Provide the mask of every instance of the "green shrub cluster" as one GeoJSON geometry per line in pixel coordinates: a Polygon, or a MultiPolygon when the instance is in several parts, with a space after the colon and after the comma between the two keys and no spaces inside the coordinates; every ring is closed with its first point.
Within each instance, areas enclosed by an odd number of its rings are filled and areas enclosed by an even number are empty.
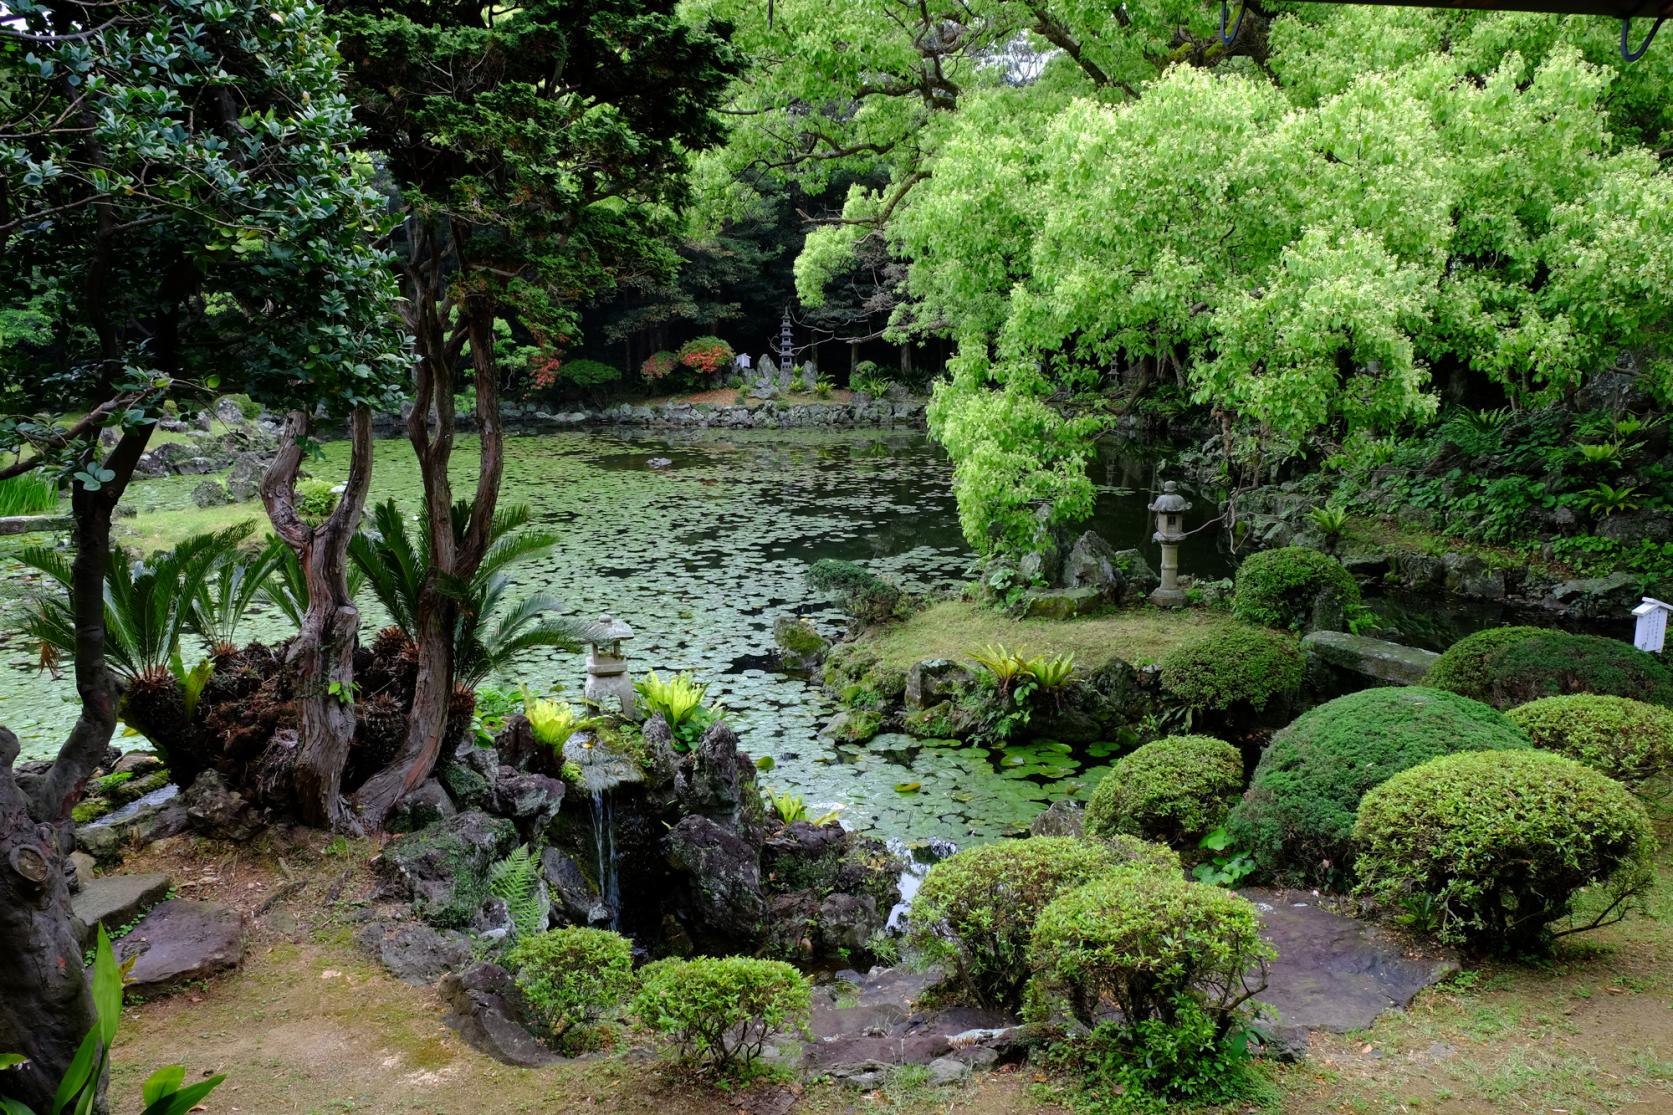
{"type": "Polygon", "coordinates": [[[1109,843],[1066,837],[1045,837],[995,842],[961,851],[932,867],[919,889],[912,911],[910,943],[927,958],[947,965],[951,985],[976,1004],[1014,1011],[1020,1009],[1028,979],[1028,949],[1034,925],[1041,909],[1062,893],[1128,865],[1143,870],[1171,858],[1175,875],[1179,872],[1177,856],[1163,848],[1146,851],[1141,841],[1109,843]]]}
{"type": "Polygon", "coordinates": [[[1432,666],[1424,683],[1507,709],[1545,697],[1581,693],[1627,697],[1663,706],[1673,706],[1673,673],[1654,656],[1618,640],[1533,627],[1517,626],[1480,631],[1455,643],[1432,666]]]}
{"type": "Polygon", "coordinates": [[[1339,561],[1319,551],[1304,547],[1291,546],[1258,552],[1247,558],[1237,570],[1232,609],[1235,617],[1260,626],[1305,630],[1318,605],[1323,604],[1328,610],[1346,613],[1361,602],[1358,585],[1339,561]]]}
{"type": "Polygon", "coordinates": [[[1528,748],[1528,736],[1491,707],[1457,695],[1423,687],[1369,689],[1333,700],[1306,713],[1276,735],[1262,756],[1247,792],[1228,817],[1227,828],[1235,844],[1250,851],[1259,871],[1297,881],[1326,882],[1347,868],[1353,852],[1352,835],[1356,811],[1365,793],[1402,770],[1453,752],[1528,748]]]}
{"type": "Polygon", "coordinates": [[[1178,847],[1195,849],[1203,836],[1219,824],[1243,788],[1243,762],[1237,749],[1223,741],[1205,736],[1188,735],[1161,739],[1142,746],[1118,761],[1095,789],[1086,807],[1085,828],[1088,836],[1132,835],[1178,847]]]}
{"type": "Polygon", "coordinates": [[[743,957],[658,960],[641,970],[641,986],[632,1008],[645,1028],[673,1037],[682,1058],[720,1076],[748,1071],[771,1033],[788,1029],[807,1031],[811,1014],[811,986],[807,978],[791,965],[778,961],[743,957]]]}
{"type": "Polygon", "coordinates": [[[1041,911],[1031,942],[1031,964],[1037,980],[1032,1010],[1044,1012],[1055,1002],[1065,1002],[1078,1021],[1093,1027],[1106,1000],[1120,1010],[1120,1022],[1101,1024],[1081,1047],[1081,1072],[1133,1106],[1141,1099],[1211,1101],[1231,1099],[1241,1082],[1243,1005],[1265,985],[1264,964],[1276,954],[1260,935],[1259,914],[1251,903],[1223,888],[1127,869],[1062,894],[1041,911]]]}
{"type": "Polygon", "coordinates": [[[297,499],[296,508],[299,515],[304,519],[312,523],[322,522],[336,507],[338,496],[333,486],[327,481],[316,479],[305,479],[296,484],[297,499]]]}
{"type": "Polygon", "coordinates": [[[1301,689],[1306,665],[1295,636],[1255,627],[1235,626],[1170,651],[1161,662],[1161,685],[1190,709],[1221,712],[1243,703],[1263,711],[1271,701],[1286,699],[1301,689]]]}
{"type": "Polygon", "coordinates": [[[852,561],[833,559],[821,559],[810,566],[806,575],[809,585],[816,590],[831,595],[842,609],[859,622],[866,624],[881,623],[893,617],[902,596],[899,588],[852,561]]]}
{"type": "Polygon", "coordinates": [[[1624,697],[1578,694],[1543,698],[1510,710],[1506,716],[1526,732],[1536,748],[1563,754],[1624,783],[1635,785],[1673,768],[1673,710],[1624,697]]]}
{"type": "Polygon", "coordinates": [[[506,964],[540,1023],[555,1038],[561,1040],[572,1028],[590,1023],[621,1002],[633,988],[632,942],[626,937],[606,930],[576,927],[546,931],[520,939],[506,954],[506,964]]]}
{"type": "Polygon", "coordinates": [[[596,387],[615,382],[621,378],[621,371],[613,365],[597,360],[583,358],[565,361],[560,365],[559,374],[560,378],[579,387],[596,387]]]}
{"type": "Polygon", "coordinates": [[[1653,880],[1654,837],[1643,806],[1620,784],[1572,759],[1536,750],[1444,755],[1400,773],[1364,796],[1354,833],[1359,848],[1359,892],[1438,933],[1444,939],[1495,952],[1517,954],[1545,948],[1554,936],[1619,920],[1653,880]],[[1595,885],[1600,892],[1587,917],[1571,917],[1578,890],[1595,885]]]}

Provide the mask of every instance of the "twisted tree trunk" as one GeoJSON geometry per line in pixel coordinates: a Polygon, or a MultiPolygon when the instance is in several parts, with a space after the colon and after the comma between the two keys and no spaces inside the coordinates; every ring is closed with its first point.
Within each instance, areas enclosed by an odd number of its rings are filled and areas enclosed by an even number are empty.
{"type": "Polygon", "coordinates": [[[309,824],[346,831],[359,829],[342,795],[342,780],[355,728],[353,657],[358,637],[359,613],[347,584],[348,546],[359,526],[370,485],[373,451],[370,409],[361,405],[351,415],[351,460],[346,486],[329,516],[318,527],[307,524],[296,511],[296,483],[311,419],[305,410],[289,412],[279,450],[263,478],[262,498],[276,533],[296,553],[304,574],[308,599],[300,632],[289,648],[288,659],[296,669],[300,744],[291,779],[301,815],[309,824]]]}
{"type": "MultiPolygon", "coordinates": [[[[0,1075],[0,1093],[42,1111],[49,1111],[57,1084],[96,1019],[78,942],[71,928],[66,868],[70,837],[69,814],[91,775],[103,760],[116,726],[120,687],[105,658],[104,593],[112,515],[152,431],[151,425],[126,431],[103,465],[114,477],[91,491],[78,482],[72,490],[72,511],[76,529],[71,593],[76,625],[74,667],[82,711],[47,774],[30,784],[21,783],[12,768],[21,748],[13,733],[0,726],[0,1052],[20,1052],[30,1063],[0,1075]]],[[[102,1081],[97,1111],[105,1111],[102,1081]]]]}
{"type": "MultiPolygon", "coordinates": [[[[478,570],[489,543],[503,469],[503,442],[492,334],[493,309],[485,299],[474,298],[459,309],[473,364],[480,443],[479,470],[469,516],[462,532],[455,534],[452,515],[453,495],[448,473],[455,426],[452,356],[456,349],[435,312],[422,313],[414,331],[420,353],[415,404],[407,422],[409,439],[418,458],[424,487],[429,562],[415,618],[418,666],[407,737],[399,755],[358,789],[355,803],[366,826],[380,829],[389,811],[433,772],[446,736],[448,709],[453,686],[453,641],[458,607],[447,587],[469,580],[478,570]]],[[[441,301],[418,294],[412,304],[434,307],[441,301]]]]}

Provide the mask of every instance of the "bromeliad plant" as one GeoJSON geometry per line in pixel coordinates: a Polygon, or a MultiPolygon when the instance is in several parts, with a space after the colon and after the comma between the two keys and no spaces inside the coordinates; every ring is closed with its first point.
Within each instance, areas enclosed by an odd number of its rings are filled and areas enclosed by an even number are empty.
{"type": "MultiPolygon", "coordinates": [[[[103,925],[98,926],[91,983],[96,1022],[76,1053],[58,1087],[50,1108],[38,1115],[88,1115],[102,1109],[102,1091],[110,1060],[110,1052],[121,1017],[123,987],[132,961],[119,965],[103,925]]],[[[142,1085],[143,1115],[186,1115],[225,1080],[222,1074],[185,1086],[185,1067],[172,1064],[153,1073],[142,1085]]],[[[21,1102],[0,1097],[0,1115],[37,1115],[35,1111],[21,1102]]],[[[0,1072],[25,1063],[19,1054],[0,1054],[0,1072]]]]}
{"type": "Polygon", "coordinates": [[[664,679],[656,671],[652,671],[634,684],[646,717],[660,714],[670,727],[676,749],[689,750],[699,742],[702,736],[724,713],[718,705],[704,705],[707,688],[684,672],[664,679]]]}
{"type": "Polygon", "coordinates": [[[786,825],[804,821],[819,827],[836,820],[843,806],[838,806],[816,817],[810,817],[807,804],[804,798],[790,791],[776,791],[768,788],[763,790],[763,797],[775,815],[786,825]]]}
{"type": "Polygon", "coordinates": [[[535,740],[561,757],[564,746],[575,733],[587,724],[570,704],[536,697],[523,687],[523,712],[530,725],[535,740]]]}

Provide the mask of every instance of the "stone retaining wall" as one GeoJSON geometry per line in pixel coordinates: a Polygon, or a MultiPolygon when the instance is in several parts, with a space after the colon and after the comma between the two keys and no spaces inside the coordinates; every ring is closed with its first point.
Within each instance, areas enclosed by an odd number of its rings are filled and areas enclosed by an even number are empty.
{"type": "MultiPolygon", "coordinates": [[[[507,403],[502,406],[502,419],[509,426],[572,429],[606,426],[669,428],[783,429],[788,428],[922,428],[926,425],[925,404],[922,400],[856,399],[849,402],[819,402],[784,404],[769,400],[754,406],[699,404],[680,402],[657,404],[615,404],[606,407],[551,411],[532,405],[507,403]]],[[[380,415],[376,423],[381,430],[401,427],[402,415],[380,415]]],[[[473,429],[474,423],[467,414],[457,416],[459,429],[473,429]]]]}

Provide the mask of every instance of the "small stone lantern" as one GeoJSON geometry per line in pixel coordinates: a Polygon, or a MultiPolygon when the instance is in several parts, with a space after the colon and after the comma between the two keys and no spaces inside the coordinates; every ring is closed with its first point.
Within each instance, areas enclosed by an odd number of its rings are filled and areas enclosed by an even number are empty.
{"type": "Polygon", "coordinates": [[[588,701],[603,707],[612,699],[617,701],[623,715],[631,719],[637,716],[637,697],[632,681],[627,675],[627,664],[621,643],[633,637],[634,632],[628,624],[606,613],[587,628],[584,637],[590,648],[586,663],[587,677],[584,694],[588,701]]]}
{"type": "Polygon", "coordinates": [[[1177,484],[1171,480],[1163,483],[1163,491],[1147,508],[1156,514],[1157,529],[1153,537],[1161,546],[1160,586],[1148,597],[1153,604],[1165,607],[1178,607],[1185,603],[1185,594],[1178,586],[1178,546],[1185,538],[1183,515],[1193,505],[1177,492],[1177,484]]]}

